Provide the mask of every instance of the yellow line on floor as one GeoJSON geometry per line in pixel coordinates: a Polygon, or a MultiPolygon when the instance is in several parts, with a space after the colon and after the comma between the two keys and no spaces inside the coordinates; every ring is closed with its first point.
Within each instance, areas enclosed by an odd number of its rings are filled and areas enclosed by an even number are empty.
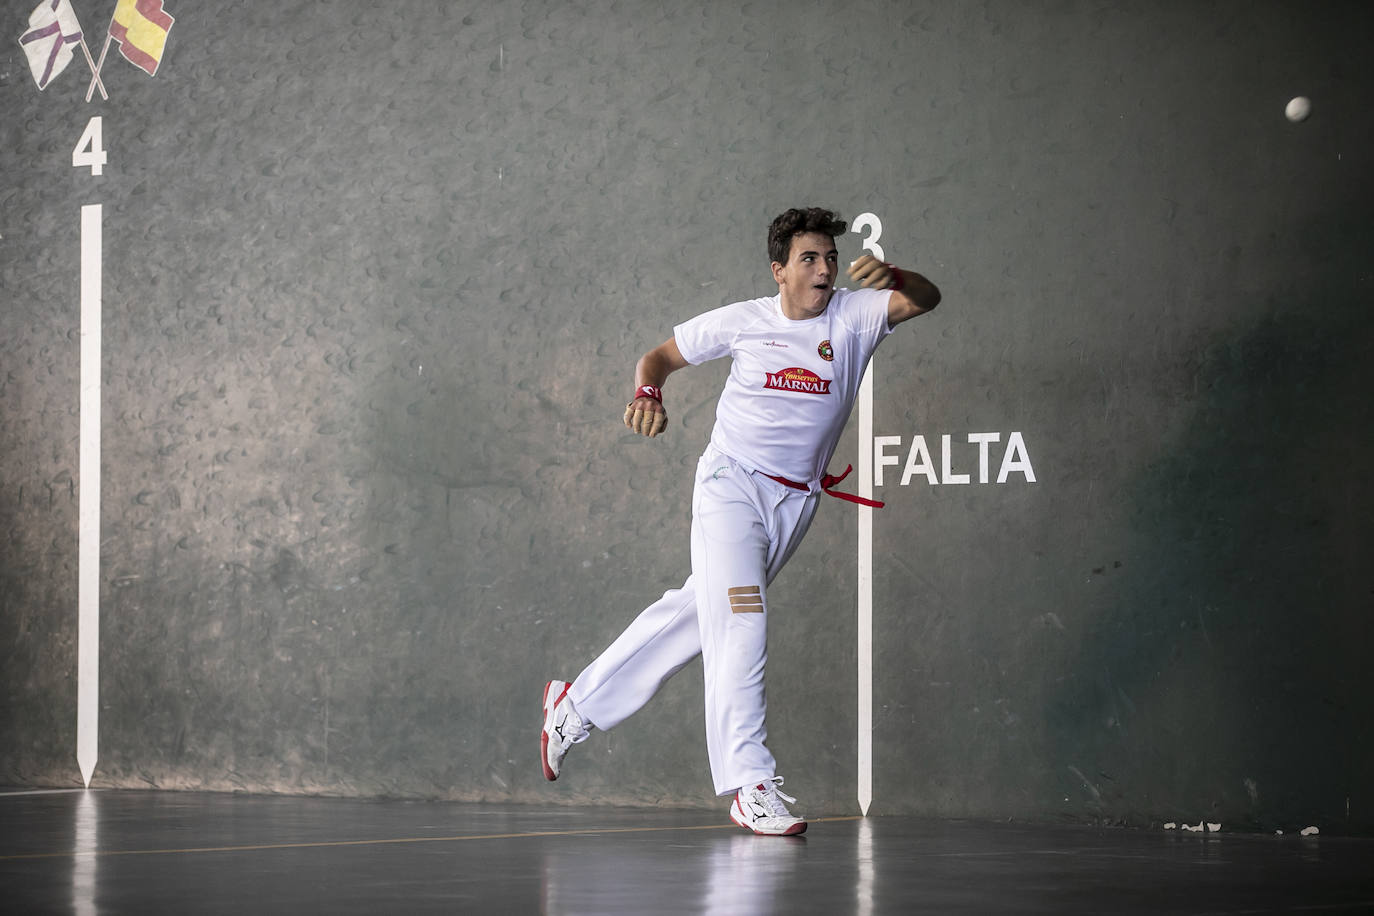
{"type": "MultiPolygon", "coordinates": [[[[397,838],[205,847],[130,850],[102,850],[0,855],[0,861],[28,860],[62,858],[101,858],[121,856],[194,854],[386,845],[532,838],[674,831],[741,830],[732,823],[704,825],[570,829],[566,830],[436,837],[409,837],[397,838]]],[[[862,816],[855,815],[811,819],[810,824],[861,820],[862,816]]]]}

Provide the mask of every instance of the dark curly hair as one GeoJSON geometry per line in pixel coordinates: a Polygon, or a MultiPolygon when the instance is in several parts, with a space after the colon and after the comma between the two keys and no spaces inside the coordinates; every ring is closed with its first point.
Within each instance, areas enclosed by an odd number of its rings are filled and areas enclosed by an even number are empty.
{"type": "Polygon", "coordinates": [[[820,208],[793,209],[786,211],[773,220],[768,233],[768,249],[770,261],[785,264],[788,260],[792,238],[797,235],[813,232],[822,233],[833,238],[845,234],[848,225],[833,211],[820,208]]]}

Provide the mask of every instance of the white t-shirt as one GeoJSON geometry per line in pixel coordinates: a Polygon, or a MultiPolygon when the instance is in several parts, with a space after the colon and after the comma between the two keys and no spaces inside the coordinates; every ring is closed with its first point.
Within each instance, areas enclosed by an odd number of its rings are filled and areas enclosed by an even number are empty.
{"type": "Polygon", "coordinates": [[[812,319],[790,320],[782,314],[779,295],[738,302],[700,314],[674,328],[674,338],[685,360],[694,365],[729,354],[734,362],[719,399],[711,444],[749,468],[815,487],[824,472],[846,423],[871,354],[891,330],[886,320],[890,291],[836,289],[824,313],[812,319]]]}

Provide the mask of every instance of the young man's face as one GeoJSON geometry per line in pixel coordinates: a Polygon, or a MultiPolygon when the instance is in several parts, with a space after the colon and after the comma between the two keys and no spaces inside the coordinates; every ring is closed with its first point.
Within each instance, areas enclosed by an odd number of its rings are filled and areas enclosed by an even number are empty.
{"type": "Polygon", "coordinates": [[[816,317],[825,311],[834,290],[834,285],[838,272],[838,252],[832,237],[818,231],[796,235],[792,239],[787,264],[772,263],[772,269],[780,290],[784,312],[792,319],[816,317]]]}

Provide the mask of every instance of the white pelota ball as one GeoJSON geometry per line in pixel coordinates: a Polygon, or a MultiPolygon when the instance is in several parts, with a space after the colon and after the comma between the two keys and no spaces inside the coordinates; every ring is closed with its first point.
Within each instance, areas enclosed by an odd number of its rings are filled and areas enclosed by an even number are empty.
{"type": "Polygon", "coordinates": [[[1306,96],[1299,96],[1292,99],[1287,105],[1285,109],[1286,117],[1292,122],[1296,123],[1304,120],[1311,114],[1311,102],[1306,96]]]}

